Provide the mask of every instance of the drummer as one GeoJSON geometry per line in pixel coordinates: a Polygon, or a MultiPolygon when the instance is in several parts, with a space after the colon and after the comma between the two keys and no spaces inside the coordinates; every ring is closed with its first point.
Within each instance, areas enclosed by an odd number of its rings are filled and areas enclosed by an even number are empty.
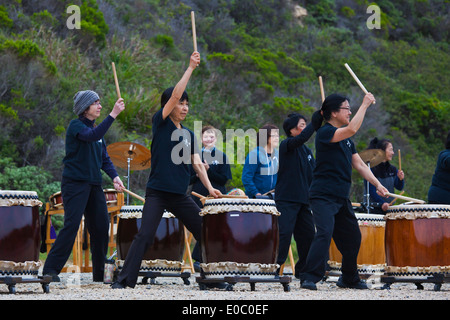
{"type": "Polygon", "coordinates": [[[146,199],[142,214],[142,223],[139,231],[132,243],[124,263],[123,268],[111,288],[116,289],[128,287],[135,287],[142,259],[148,247],[152,245],[156,231],[165,209],[175,215],[193,235],[198,243],[201,239],[201,219],[199,215],[200,209],[186,192],[189,184],[190,176],[189,166],[191,162],[200,179],[207,189],[210,195],[217,197],[221,195],[220,191],[212,187],[200,158],[198,147],[193,133],[181,124],[189,111],[188,98],[185,88],[193,72],[200,62],[200,54],[196,51],[191,54],[189,65],[183,76],[174,88],[169,88],[164,91],[161,97],[161,109],[154,115],[152,128],[153,138],[151,147],[152,161],[151,170],[147,185],[146,199]],[[173,142],[174,136],[180,138],[173,142]]]}
{"type": "Polygon", "coordinates": [[[314,237],[315,231],[314,223],[309,204],[309,188],[312,178],[312,172],[315,166],[315,160],[312,152],[305,144],[315,131],[321,126],[323,118],[318,110],[313,115],[311,123],[307,126],[306,123],[306,118],[298,113],[293,113],[288,115],[283,124],[283,129],[288,137],[280,143],[279,151],[280,159],[277,183],[275,189],[275,200],[278,211],[282,214],[278,217],[279,231],[279,251],[277,264],[281,265],[285,263],[293,235],[297,245],[298,257],[298,261],[295,266],[295,275],[298,276],[302,272],[308,253],[310,245],[314,237]]]}
{"type": "Polygon", "coordinates": [[[76,92],[74,99],[73,111],[79,118],[70,122],[66,135],[66,154],[63,160],[64,166],[62,175],[61,190],[64,206],[64,226],[58,235],[55,242],[50,251],[43,268],[43,275],[51,275],[54,281],[60,281],[58,276],[69,257],[84,213],[86,225],[90,235],[94,282],[103,282],[104,265],[106,257],[108,244],[109,220],[105,196],[102,187],[102,170],[108,174],[114,182],[114,186],[117,191],[122,191],[124,186],[116,171],[114,166],[109,157],[103,137],[116,118],[125,108],[124,102],[121,98],[117,100],[111,112],[98,126],[94,125],[95,121],[100,115],[102,108],[98,94],[90,90],[76,92]]]}
{"type": "Polygon", "coordinates": [[[277,180],[278,165],[279,161],[278,157],[279,130],[278,127],[272,124],[266,124],[259,130],[257,138],[257,147],[248,153],[244,164],[242,174],[242,182],[244,186],[245,192],[249,198],[255,198],[260,197],[267,193],[271,199],[271,192],[275,187],[277,180]]]}
{"type": "MultiPolygon", "coordinates": [[[[217,134],[216,129],[212,126],[204,126],[202,129],[202,140],[201,159],[207,173],[212,186],[220,191],[224,194],[226,193],[226,188],[225,186],[228,180],[232,179],[230,165],[228,160],[226,154],[216,148],[217,134]]],[[[208,196],[208,191],[200,180],[197,173],[196,173],[191,166],[191,178],[190,182],[193,186],[192,191],[193,191],[204,196],[208,196]]],[[[199,207],[202,207],[201,202],[197,196],[192,196],[199,207]]]]}
{"type": "Polygon", "coordinates": [[[361,232],[349,198],[351,182],[352,167],[356,169],[363,177],[376,187],[378,193],[384,196],[387,190],[375,177],[356,151],[354,144],[350,138],[358,131],[364,119],[365,113],[375,100],[374,95],[366,94],[360,107],[350,122],[351,109],[348,98],[337,94],[332,94],[325,99],[321,109],[325,122],[323,126],[317,130],[315,142],[316,150],[316,164],[310,189],[310,203],[316,228],[316,233],[310,248],[306,262],[305,272],[300,275],[302,289],[317,290],[316,283],[322,279],[325,274],[326,261],[332,236],[343,257],[342,268],[342,275],[338,280],[337,285],[344,288],[367,289],[367,285],[360,280],[357,269],[357,258],[361,241],[361,232]]]}
{"type": "Polygon", "coordinates": [[[429,203],[438,204],[450,204],[450,132],[449,130],[445,144],[445,150],[441,151],[438,157],[436,168],[432,179],[432,183],[429,189],[428,194],[428,199],[429,203]]]}
{"type": "MultiPolygon", "coordinates": [[[[385,157],[381,163],[371,168],[371,170],[376,178],[387,188],[390,193],[394,193],[394,189],[403,190],[404,186],[404,174],[403,170],[397,170],[397,168],[390,163],[394,154],[393,146],[390,140],[386,139],[379,139],[375,137],[370,142],[368,149],[379,149],[384,151],[385,157]]],[[[385,213],[394,198],[390,197],[385,198],[378,195],[374,186],[370,184],[369,187],[370,201],[381,204],[381,207],[375,206],[373,213],[385,213]]],[[[366,187],[366,180],[364,184],[366,187]]]]}

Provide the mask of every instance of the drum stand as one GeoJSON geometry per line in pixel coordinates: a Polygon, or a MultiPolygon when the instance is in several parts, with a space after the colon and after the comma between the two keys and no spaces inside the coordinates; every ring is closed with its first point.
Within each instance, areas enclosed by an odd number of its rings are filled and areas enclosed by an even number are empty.
{"type": "Polygon", "coordinates": [[[44,293],[49,293],[49,285],[51,281],[52,283],[52,276],[51,276],[45,275],[47,276],[41,276],[30,278],[25,278],[18,276],[19,277],[13,276],[8,276],[0,277],[0,284],[7,284],[9,293],[15,294],[16,290],[15,285],[18,283],[41,283],[44,293]]]}
{"type": "Polygon", "coordinates": [[[292,279],[290,276],[279,276],[277,275],[272,278],[268,277],[240,276],[226,276],[217,278],[207,279],[204,275],[201,269],[200,277],[196,277],[196,281],[199,285],[200,290],[206,290],[213,286],[208,286],[208,285],[226,282],[229,284],[225,286],[225,291],[233,291],[233,287],[236,283],[241,282],[245,282],[250,284],[251,291],[255,291],[255,286],[257,282],[266,283],[279,283],[282,285],[285,292],[289,292],[290,288],[289,284],[292,279]]]}
{"type": "Polygon", "coordinates": [[[190,283],[189,279],[191,275],[191,273],[187,272],[173,273],[169,273],[150,271],[139,272],[139,276],[143,276],[142,283],[143,284],[148,284],[148,279],[150,279],[150,285],[152,285],[156,284],[156,280],[154,280],[158,277],[180,277],[185,285],[190,285],[190,283]]]}
{"type": "Polygon", "coordinates": [[[438,273],[434,273],[427,276],[426,274],[422,277],[412,276],[414,277],[400,277],[385,275],[381,275],[381,282],[385,283],[384,289],[390,289],[390,287],[393,283],[397,282],[414,283],[419,291],[424,289],[422,283],[434,283],[434,291],[440,291],[442,283],[446,283],[450,282],[450,274],[444,273],[446,274],[438,273]]]}

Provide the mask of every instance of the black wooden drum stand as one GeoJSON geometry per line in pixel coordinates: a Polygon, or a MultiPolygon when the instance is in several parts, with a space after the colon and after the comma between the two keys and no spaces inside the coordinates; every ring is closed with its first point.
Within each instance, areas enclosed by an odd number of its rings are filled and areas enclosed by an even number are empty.
{"type": "Polygon", "coordinates": [[[269,277],[245,276],[227,276],[216,278],[218,277],[208,279],[201,273],[200,277],[196,277],[196,281],[199,285],[200,290],[208,290],[208,284],[211,284],[221,282],[225,282],[229,284],[225,288],[226,291],[233,291],[233,287],[236,283],[241,282],[245,282],[250,284],[251,291],[255,291],[255,286],[257,282],[264,283],[279,283],[282,285],[285,292],[289,292],[290,288],[289,284],[292,279],[290,276],[274,276],[273,278],[269,277]]]}
{"type": "Polygon", "coordinates": [[[191,275],[192,274],[188,272],[174,273],[166,273],[157,271],[145,271],[143,272],[139,272],[139,275],[144,277],[143,278],[142,283],[144,284],[148,284],[148,279],[150,279],[150,284],[156,284],[155,278],[159,277],[180,277],[185,285],[189,285],[190,283],[189,279],[191,275]]]}
{"type": "Polygon", "coordinates": [[[450,274],[436,273],[428,275],[424,275],[421,277],[410,277],[410,278],[402,276],[396,277],[395,275],[391,276],[392,275],[385,275],[381,276],[381,282],[385,283],[384,289],[390,289],[390,287],[393,283],[397,282],[414,283],[419,290],[425,289],[421,283],[434,283],[434,291],[440,291],[442,284],[450,282],[450,274]]]}
{"type": "Polygon", "coordinates": [[[34,278],[23,278],[19,276],[3,276],[5,277],[0,277],[0,284],[6,284],[8,287],[9,293],[15,294],[16,292],[16,287],[15,287],[17,283],[41,283],[44,293],[49,293],[49,283],[53,281],[51,276],[41,276],[34,278]]]}

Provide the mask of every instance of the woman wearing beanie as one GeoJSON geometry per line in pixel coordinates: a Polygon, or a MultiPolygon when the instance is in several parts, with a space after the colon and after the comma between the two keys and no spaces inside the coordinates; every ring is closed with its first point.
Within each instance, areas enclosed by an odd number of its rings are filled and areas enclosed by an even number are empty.
{"type": "MultiPolygon", "coordinates": [[[[147,185],[145,203],[143,209],[141,226],[130,247],[122,269],[118,276],[116,281],[111,287],[115,289],[121,289],[127,287],[133,288],[136,284],[143,256],[147,250],[153,243],[155,234],[165,209],[175,215],[193,235],[199,244],[201,237],[201,224],[200,209],[186,192],[190,181],[190,163],[211,196],[217,197],[221,195],[220,191],[214,188],[209,181],[208,176],[200,158],[199,152],[193,132],[183,126],[181,122],[185,119],[189,110],[188,101],[188,96],[185,89],[193,71],[200,64],[200,54],[196,51],[191,55],[189,65],[181,79],[174,88],[169,88],[164,91],[161,97],[161,109],[153,116],[152,127],[153,138],[151,147],[152,159],[151,170],[147,185]]],[[[194,257],[197,261],[201,261],[200,257],[194,257]]]]}
{"type": "Polygon", "coordinates": [[[337,285],[344,288],[367,289],[367,285],[360,280],[357,269],[357,260],[361,239],[361,233],[349,197],[351,182],[352,167],[356,169],[363,177],[376,187],[378,193],[384,197],[388,191],[376,178],[357,153],[354,145],[350,138],[357,132],[361,125],[367,110],[375,100],[372,94],[366,94],[360,107],[350,122],[351,109],[347,98],[337,94],[332,94],[325,99],[321,108],[325,123],[321,128],[317,130],[315,142],[316,152],[316,164],[310,189],[310,203],[316,228],[316,233],[308,254],[304,273],[300,275],[302,288],[313,290],[317,289],[315,284],[324,277],[330,243],[332,236],[343,257],[342,268],[342,275],[338,280],[337,285]]]}
{"type": "Polygon", "coordinates": [[[116,171],[114,166],[109,157],[103,137],[115,119],[125,108],[123,99],[117,99],[112,111],[100,125],[94,126],[95,120],[99,117],[102,108],[98,94],[92,90],[78,91],[74,97],[74,104],[73,111],[79,118],[71,121],[66,133],[66,154],[63,160],[64,166],[61,185],[61,190],[64,206],[64,227],[59,233],[54,244],[51,249],[45,263],[43,270],[43,275],[52,275],[54,281],[60,281],[58,276],[70,255],[83,214],[91,239],[91,246],[93,270],[93,281],[102,283],[108,242],[109,220],[106,202],[102,186],[102,180],[101,169],[113,179],[115,189],[120,192],[124,186],[116,171]]]}

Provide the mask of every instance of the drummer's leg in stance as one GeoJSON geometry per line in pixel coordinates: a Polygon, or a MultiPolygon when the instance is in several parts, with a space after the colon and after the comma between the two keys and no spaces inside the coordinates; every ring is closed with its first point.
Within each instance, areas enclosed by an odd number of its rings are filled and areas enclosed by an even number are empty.
{"type": "Polygon", "coordinates": [[[315,229],[311,212],[308,205],[293,202],[283,201],[277,201],[276,204],[278,211],[282,214],[278,217],[279,231],[279,249],[277,261],[277,264],[281,265],[284,264],[287,258],[292,237],[293,235],[297,246],[297,250],[299,259],[295,265],[295,274],[298,279],[300,273],[303,272],[309,250],[315,233],[315,229]]]}
{"type": "Polygon", "coordinates": [[[134,288],[137,282],[140,266],[145,253],[147,250],[153,243],[155,235],[165,209],[169,201],[166,200],[165,193],[157,190],[147,189],[146,196],[146,200],[143,208],[141,224],[139,231],[134,238],[127,255],[122,269],[117,278],[117,280],[111,287],[115,289],[125,288],[126,286],[134,288]]]}
{"type": "Polygon", "coordinates": [[[333,236],[336,246],[342,255],[342,276],[338,285],[341,283],[351,286],[356,284],[362,288],[359,289],[364,289],[364,284],[360,283],[357,267],[357,257],[359,252],[361,241],[361,234],[357,219],[354,213],[349,200],[346,200],[335,217],[335,226],[333,236]]]}
{"type": "Polygon", "coordinates": [[[109,217],[104,193],[100,184],[95,186],[92,186],[87,205],[85,213],[85,223],[90,236],[90,246],[92,255],[93,275],[93,282],[103,282],[104,274],[104,266],[107,253],[109,237],[108,238],[109,224],[109,217]]]}
{"type": "Polygon", "coordinates": [[[199,213],[201,209],[189,195],[182,195],[177,199],[176,203],[173,203],[169,211],[175,215],[183,224],[187,229],[193,236],[197,242],[192,253],[192,258],[197,261],[201,263],[201,227],[202,219],[199,213]]]}
{"type": "Polygon", "coordinates": [[[64,203],[64,226],[60,231],[48,255],[43,268],[43,275],[51,275],[54,277],[54,281],[59,281],[56,276],[59,274],[66,263],[72,251],[73,246],[80,224],[84,212],[86,207],[90,192],[90,185],[83,182],[78,182],[63,178],[61,186],[62,195],[64,203]]]}
{"type": "Polygon", "coordinates": [[[329,248],[333,232],[335,215],[339,210],[338,204],[329,198],[311,198],[310,203],[316,228],[316,232],[307,257],[305,267],[305,272],[300,275],[301,287],[306,289],[315,290],[317,289],[315,283],[316,283],[323,279],[325,274],[329,248]]]}

